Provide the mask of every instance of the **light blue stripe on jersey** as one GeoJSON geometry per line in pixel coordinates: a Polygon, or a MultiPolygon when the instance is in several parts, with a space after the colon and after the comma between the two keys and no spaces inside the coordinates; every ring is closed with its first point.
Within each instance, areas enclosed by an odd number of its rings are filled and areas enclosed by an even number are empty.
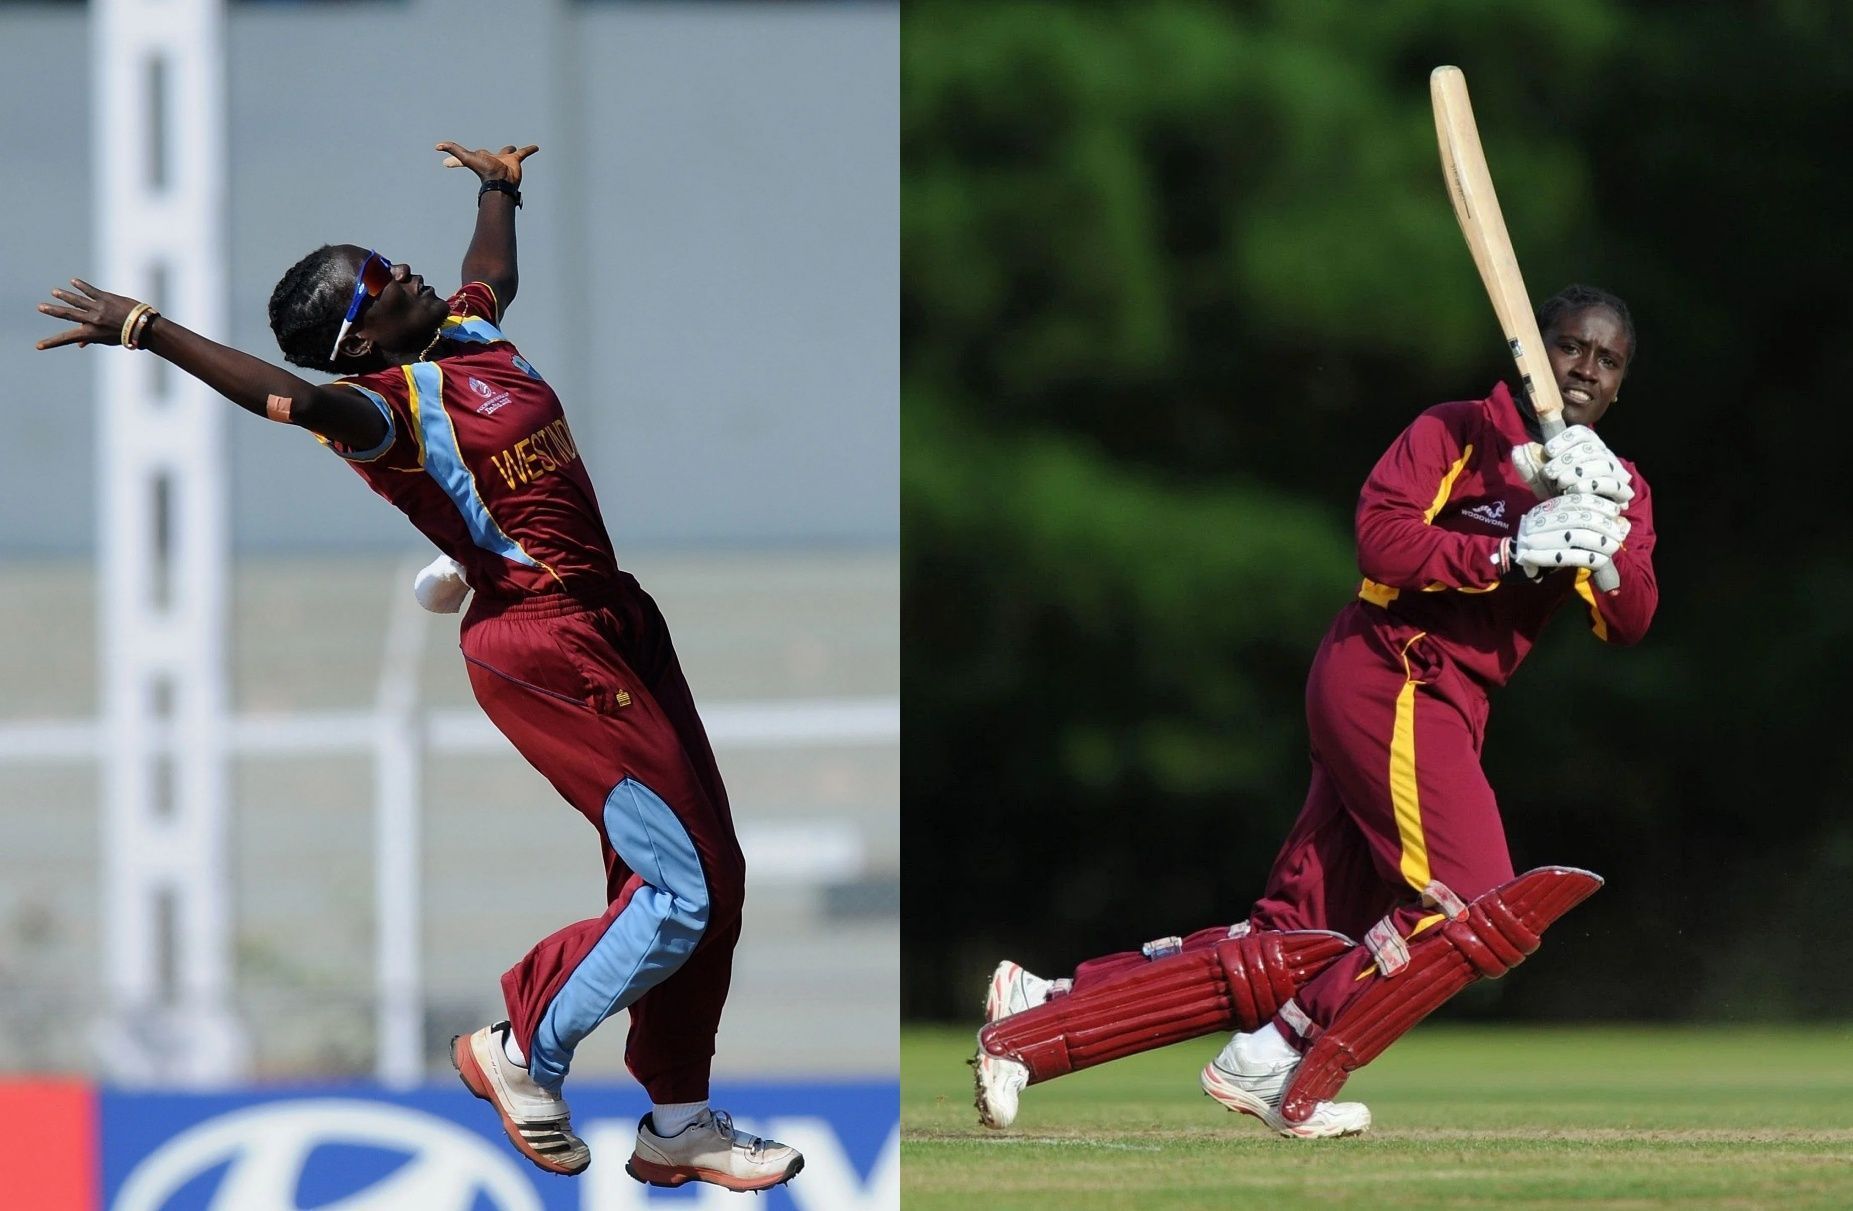
{"type": "Polygon", "coordinates": [[[455,317],[443,325],[442,334],[445,339],[468,343],[485,343],[507,340],[493,323],[481,317],[455,317]]]}
{"type": "Polygon", "coordinates": [[[461,455],[452,423],[443,402],[443,375],[439,364],[420,362],[408,366],[419,400],[417,411],[424,447],[426,473],[436,480],[461,513],[475,546],[531,568],[541,566],[499,528],[477,491],[475,481],[461,455]]]}
{"type": "Polygon", "coordinates": [[[610,1014],[625,1008],[680,967],[702,937],[709,914],[708,889],[694,844],[679,819],[661,798],[634,778],[625,778],[607,797],[603,817],[606,836],[625,865],[644,881],[550,1002],[535,1030],[530,1051],[530,1076],[544,1088],[557,1089],[567,1074],[577,1044],[610,1014]]]}
{"type": "Polygon", "coordinates": [[[342,380],[334,385],[347,387],[359,392],[372,401],[386,422],[386,435],[378,445],[367,451],[344,453],[336,447],[330,446],[341,457],[350,461],[359,462],[371,461],[381,456],[393,443],[396,433],[396,427],[391,409],[381,395],[352,381],[342,380]]]}

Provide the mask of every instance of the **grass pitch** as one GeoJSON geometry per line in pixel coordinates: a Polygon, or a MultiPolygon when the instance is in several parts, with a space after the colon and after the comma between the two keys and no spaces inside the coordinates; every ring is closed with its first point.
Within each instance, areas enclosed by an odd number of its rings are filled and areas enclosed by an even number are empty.
{"type": "Polygon", "coordinates": [[[1369,1103],[1375,1126],[1361,1138],[1321,1141],[1288,1140],[1206,1098],[1195,1078],[1221,1041],[1207,1039],[1113,1063],[1027,1089],[1014,1127],[995,1133],[978,1127],[971,1099],[972,1031],[918,1028],[902,1032],[903,1205],[910,1211],[938,1208],[1029,1209],[1322,1208],[1853,1208],[1853,1026],[1797,1029],[1467,1028],[1431,1024],[1419,1028],[1350,1080],[1341,1096],[1369,1103]]]}

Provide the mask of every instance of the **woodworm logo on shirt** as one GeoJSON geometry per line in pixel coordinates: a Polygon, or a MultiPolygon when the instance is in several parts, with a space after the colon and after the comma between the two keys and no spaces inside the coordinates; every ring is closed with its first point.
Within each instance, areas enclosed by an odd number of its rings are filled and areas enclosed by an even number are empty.
{"type": "Polygon", "coordinates": [[[1505,516],[1505,502],[1501,500],[1466,508],[1462,511],[1464,515],[1501,529],[1509,529],[1510,525],[1505,516]]]}

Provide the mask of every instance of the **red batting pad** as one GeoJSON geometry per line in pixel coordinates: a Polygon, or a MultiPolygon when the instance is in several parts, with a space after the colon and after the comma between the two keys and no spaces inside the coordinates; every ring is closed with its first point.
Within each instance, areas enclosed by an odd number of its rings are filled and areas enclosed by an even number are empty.
{"type": "Polygon", "coordinates": [[[1147,1050],[1232,1029],[1252,1030],[1269,1019],[1296,990],[1354,944],[1342,935],[1323,931],[1262,931],[1129,968],[1043,1005],[993,1022],[980,1031],[979,1042],[991,1054],[1014,1058],[1027,1065],[1030,1084],[1147,1050]]]}
{"type": "Polygon", "coordinates": [[[0,1083],[0,1205],[44,1211],[92,1211],[100,1205],[100,1169],[98,1145],[98,1110],[93,1086],[73,1080],[35,1080],[0,1083]]]}
{"type": "Polygon", "coordinates": [[[1498,978],[1537,949],[1544,929],[1603,885],[1601,877],[1572,867],[1537,868],[1481,895],[1439,928],[1409,942],[1409,963],[1394,976],[1372,975],[1370,987],[1344,1009],[1336,1022],[1315,1037],[1284,1093],[1280,1112],[1288,1122],[1305,1122],[1319,1102],[1333,1099],[1351,1071],[1369,1062],[1436,1008],[1479,978],[1498,978]]]}

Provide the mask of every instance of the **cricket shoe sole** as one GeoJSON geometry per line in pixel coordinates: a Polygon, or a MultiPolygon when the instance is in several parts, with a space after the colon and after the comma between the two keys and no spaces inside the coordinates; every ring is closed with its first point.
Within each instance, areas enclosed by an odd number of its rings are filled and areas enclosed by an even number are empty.
{"type": "Polygon", "coordinates": [[[676,1188],[691,1182],[706,1183],[736,1192],[763,1191],[791,1181],[804,1169],[804,1156],[795,1148],[736,1129],[727,1112],[708,1110],[675,1136],[657,1136],[652,1117],[647,1114],[639,1124],[636,1146],[625,1167],[628,1174],[639,1182],[663,1188],[676,1188]]]}
{"type": "Polygon", "coordinates": [[[1028,1067],[1018,1061],[990,1054],[981,1044],[968,1064],[974,1069],[974,1103],[982,1126],[996,1130],[1009,1127],[1017,1116],[1021,1092],[1028,1083],[1028,1067]]]}
{"type": "MultiPolygon", "coordinates": [[[[517,1110],[524,1093],[510,1087],[525,1082],[532,1087],[531,1078],[506,1059],[496,1027],[487,1027],[472,1034],[452,1037],[451,1060],[463,1084],[475,1097],[487,1101],[495,1109],[510,1143],[537,1167],[551,1174],[570,1176],[583,1172],[590,1164],[589,1147],[572,1132],[564,1101],[553,1095],[542,1117],[518,1115],[517,1110]]],[[[549,1098],[536,1085],[530,1098],[549,1098]]]]}

